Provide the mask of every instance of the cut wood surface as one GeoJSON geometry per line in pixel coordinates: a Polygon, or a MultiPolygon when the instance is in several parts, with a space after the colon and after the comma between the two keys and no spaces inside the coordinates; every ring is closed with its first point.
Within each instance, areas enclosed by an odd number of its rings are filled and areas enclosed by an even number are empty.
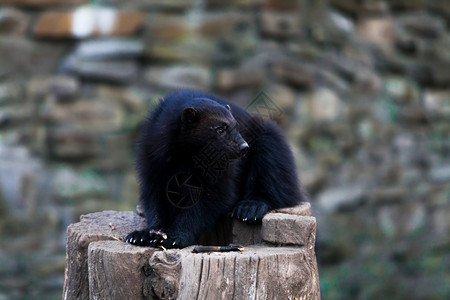
{"type": "MultiPolygon", "coordinates": [[[[231,252],[191,253],[195,246],[179,249],[164,250],[147,247],[136,247],[114,239],[111,237],[123,237],[134,229],[146,228],[144,219],[135,213],[107,211],[83,216],[80,222],[69,226],[67,232],[67,246],[66,269],[63,299],[320,299],[318,272],[314,250],[316,222],[314,217],[310,217],[310,204],[303,204],[295,208],[272,211],[265,216],[261,225],[250,225],[230,219],[224,220],[228,224],[210,232],[225,236],[224,229],[230,230],[228,240],[233,244],[244,241],[244,252],[231,252]]],[[[209,241],[225,239],[209,237],[209,241]]]]}

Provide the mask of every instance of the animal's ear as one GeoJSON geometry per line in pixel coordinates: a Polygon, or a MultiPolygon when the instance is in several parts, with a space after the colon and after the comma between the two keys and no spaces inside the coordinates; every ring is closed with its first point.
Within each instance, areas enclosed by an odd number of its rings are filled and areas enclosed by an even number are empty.
{"type": "Polygon", "coordinates": [[[227,104],[225,107],[230,111],[231,111],[231,107],[227,104]]]}
{"type": "Polygon", "coordinates": [[[186,124],[194,123],[194,122],[198,120],[198,111],[191,107],[185,107],[181,115],[181,121],[186,124]]]}

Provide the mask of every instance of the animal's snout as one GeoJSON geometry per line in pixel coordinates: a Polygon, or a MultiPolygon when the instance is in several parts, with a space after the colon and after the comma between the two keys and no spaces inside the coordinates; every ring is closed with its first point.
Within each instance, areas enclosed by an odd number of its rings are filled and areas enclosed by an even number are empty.
{"type": "Polygon", "coordinates": [[[239,149],[240,153],[241,156],[246,154],[248,152],[249,148],[249,147],[248,143],[244,141],[244,142],[239,145],[239,149]]]}

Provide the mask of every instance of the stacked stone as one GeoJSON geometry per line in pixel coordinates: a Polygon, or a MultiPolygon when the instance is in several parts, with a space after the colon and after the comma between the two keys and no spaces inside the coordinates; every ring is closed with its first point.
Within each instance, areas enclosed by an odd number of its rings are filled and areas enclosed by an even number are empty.
{"type": "Polygon", "coordinates": [[[279,122],[286,130],[299,164],[301,180],[311,195],[313,214],[318,217],[318,244],[323,298],[434,298],[449,292],[444,282],[447,275],[444,258],[448,250],[450,231],[450,135],[450,31],[450,2],[437,0],[357,1],[353,0],[306,1],[238,0],[153,0],[109,1],[61,0],[1,0],[0,9],[0,230],[2,237],[0,252],[0,296],[20,298],[25,293],[38,297],[61,296],[65,226],[77,220],[80,214],[105,209],[132,209],[137,201],[137,186],[133,169],[133,147],[140,121],[161,95],[175,88],[186,87],[215,92],[254,112],[265,114],[279,122]]]}

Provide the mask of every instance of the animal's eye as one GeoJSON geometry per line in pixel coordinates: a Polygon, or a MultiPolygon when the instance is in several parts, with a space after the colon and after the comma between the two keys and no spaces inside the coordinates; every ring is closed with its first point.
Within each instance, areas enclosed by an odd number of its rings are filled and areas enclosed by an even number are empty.
{"type": "Polygon", "coordinates": [[[224,133],[225,131],[225,129],[221,127],[217,127],[219,128],[216,128],[216,133],[220,135],[224,133]]]}

